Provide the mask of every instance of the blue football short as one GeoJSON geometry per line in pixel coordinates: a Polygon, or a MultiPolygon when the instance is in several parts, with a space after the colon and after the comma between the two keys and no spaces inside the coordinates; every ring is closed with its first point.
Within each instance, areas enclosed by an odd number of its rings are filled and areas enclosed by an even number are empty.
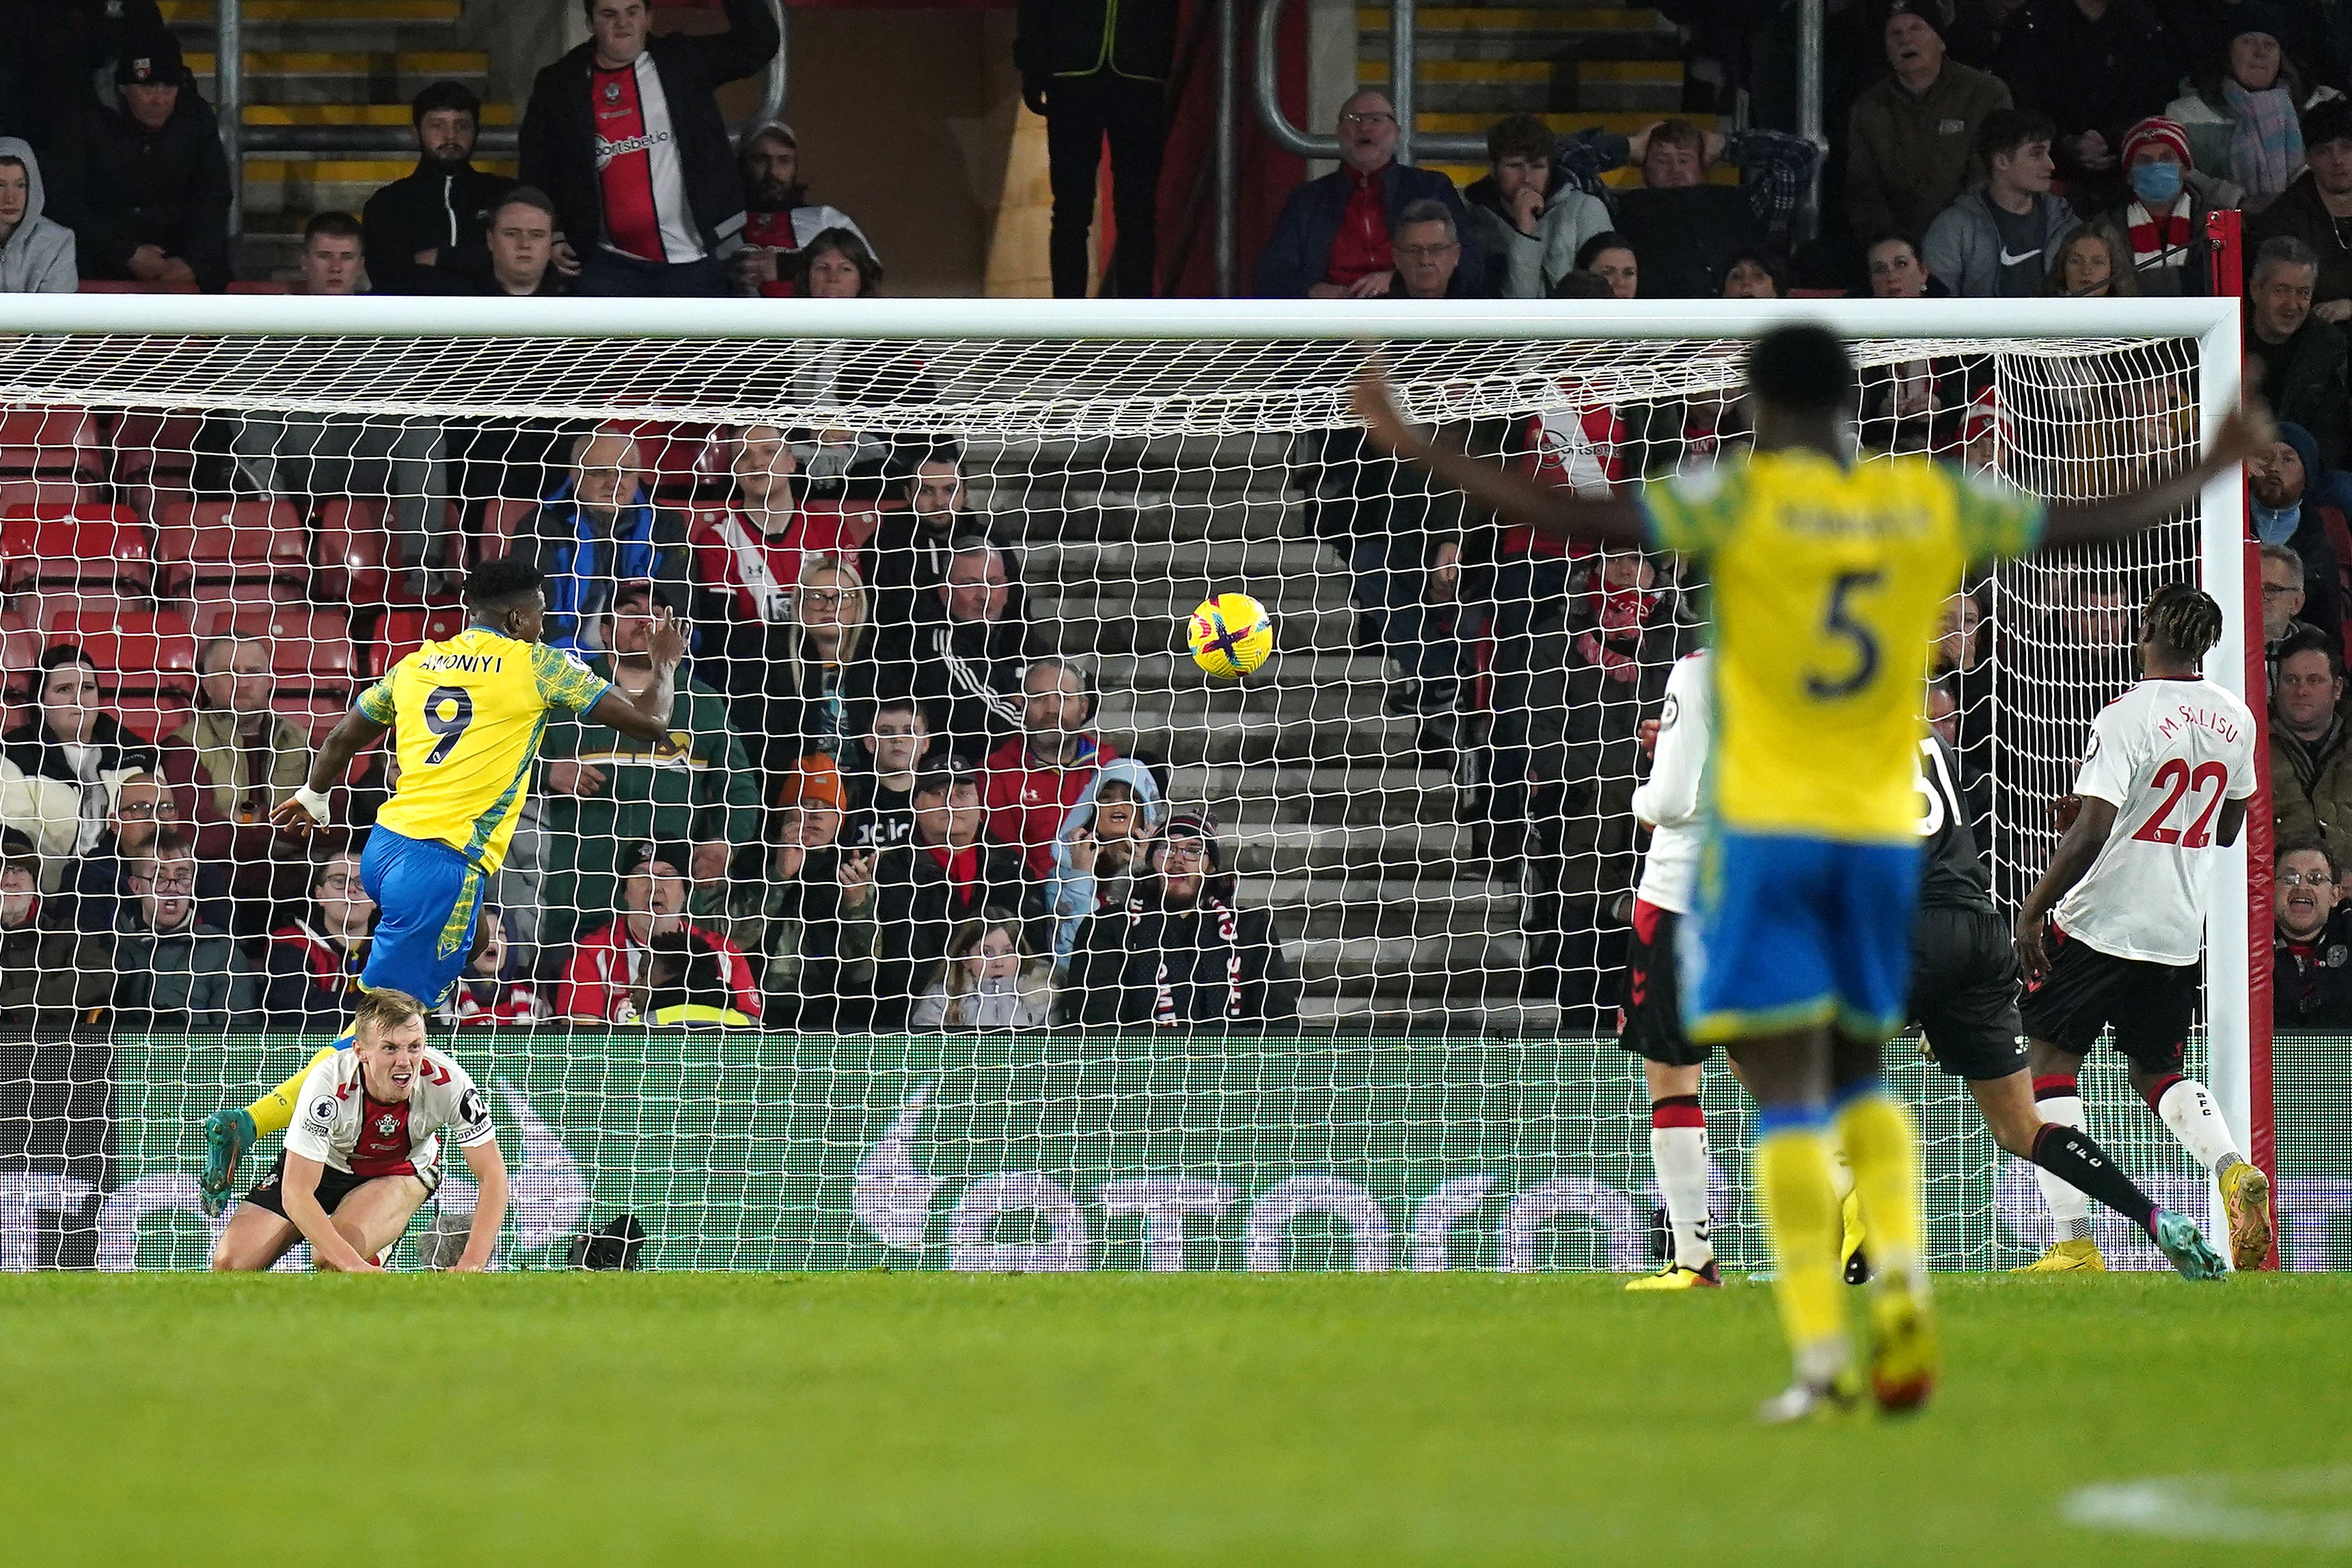
{"type": "Polygon", "coordinates": [[[485,876],[456,850],[442,842],[415,841],[378,826],[371,831],[361,862],[362,885],[380,908],[379,919],[361,977],[362,989],[401,989],[434,1008],[459,977],[469,956],[485,889],[485,876]]]}
{"type": "Polygon", "coordinates": [[[1683,925],[1680,948],[1685,1025],[1694,1041],[1715,1043],[1828,1024],[1851,1037],[1884,1041],[1906,1024],[1921,855],[1917,843],[1850,842],[1806,836],[1752,833],[1717,828],[1702,855],[1696,908],[1683,925]]]}

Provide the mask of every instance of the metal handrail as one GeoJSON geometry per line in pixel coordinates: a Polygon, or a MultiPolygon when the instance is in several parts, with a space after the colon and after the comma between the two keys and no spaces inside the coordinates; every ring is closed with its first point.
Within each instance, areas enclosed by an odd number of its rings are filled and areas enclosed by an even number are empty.
{"type": "MultiPolygon", "coordinates": [[[[412,128],[394,125],[282,126],[244,124],[242,0],[215,0],[216,35],[215,92],[224,152],[228,162],[231,185],[230,231],[232,246],[241,234],[243,214],[244,152],[410,153],[416,147],[412,128]]],[[[789,23],[783,0],[768,0],[778,28],[779,45],[766,69],[762,99],[751,118],[729,128],[734,137],[781,117],[788,91],[789,23]]],[[[511,125],[477,128],[476,152],[494,156],[513,156],[519,150],[519,128],[511,125]]]]}
{"type": "MultiPolygon", "coordinates": [[[[1483,134],[1416,134],[1413,120],[1417,0],[1391,0],[1389,96],[1400,121],[1397,162],[1410,163],[1415,155],[1442,160],[1484,162],[1487,151],[1483,134]]],[[[1275,143],[1287,152],[1309,159],[1337,159],[1340,148],[1336,135],[1313,135],[1289,121],[1279,102],[1277,47],[1281,16],[1287,0],[1260,0],[1253,64],[1255,108],[1258,120],[1275,143]]]]}

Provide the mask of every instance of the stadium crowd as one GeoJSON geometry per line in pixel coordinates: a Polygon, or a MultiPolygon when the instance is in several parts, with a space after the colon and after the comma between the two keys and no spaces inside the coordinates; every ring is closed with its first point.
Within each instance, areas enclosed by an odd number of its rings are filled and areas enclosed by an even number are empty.
{"type": "MultiPolygon", "coordinates": [[[[352,632],[389,657],[445,619],[467,560],[511,550],[545,572],[549,638],[628,692],[651,685],[646,643],[657,606],[688,617],[697,643],[672,716],[682,758],[580,719],[551,725],[531,803],[448,1014],[461,1024],[656,1020],[803,1027],[1287,1026],[1297,992],[1267,913],[1240,904],[1216,820],[1171,801],[1166,763],[1104,742],[1094,668],[1029,616],[1015,518],[975,508],[956,446],[861,432],[369,419],[292,413],[205,423],[177,478],[190,498],[283,507],[320,565],[372,523],[389,545],[342,577],[352,632]]],[[[1906,0],[1831,5],[1836,135],[1827,148],[1761,124],[1721,132],[1671,116],[1631,136],[1502,117],[1475,184],[1399,162],[1394,105],[1363,90],[1339,111],[1339,168],[1292,192],[1252,273],[1257,294],[1320,298],[2064,297],[2212,293],[2210,212],[2246,215],[2247,361],[2286,425],[2252,477],[2272,676],[2282,1022],[2352,1027],[2352,914],[2338,919],[2336,876],[2352,855],[2352,770],[2342,698],[2352,595],[2352,421],[2345,324],[2352,319],[2352,8],[2189,0],[1906,0]]],[[[85,642],[52,634],[0,750],[0,1015],[20,1021],[309,1029],[343,1008],[373,916],[352,852],[396,779],[381,755],[337,806],[346,831],[322,848],[289,841],[265,819],[300,782],[312,731],[289,717],[276,632],[228,615],[196,649],[185,722],[141,734],[108,706],[122,682],[85,642]]],[[[1292,460],[1311,527],[1351,580],[1361,643],[1389,662],[1388,706],[1466,785],[1479,856],[1528,888],[1537,982],[1573,1024],[1603,1025],[1640,843],[1629,800],[1670,666],[1696,642],[1696,589],[1672,560],[1502,530],[1343,431],[1301,442],[1292,460]]],[[[729,0],[724,33],[652,36],[642,0],[585,0],[591,39],[540,72],[523,121],[519,180],[473,165],[481,105],[451,81],[415,98],[415,171],[304,231],[297,286],[312,294],[871,296],[884,272],[857,224],[811,197],[793,131],[772,122],[730,141],[713,94],[777,47],[764,5],[729,0]],[[662,161],[631,152],[655,115],[675,134],[662,161]]],[[[1,85],[0,289],[69,289],[89,279],[219,290],[232,272],[218,131],[152,3],[126,0],[107,21],[40,40],[60,69],[1,85]]],[[[1954,599],[1930,701],[1997,863],[2026,866],[2042,823],[1995,819],[1996,769],[2010,799],[2056,798],[2096,703],[2128,678],[2129,571],[2090,563],[2063,578],[2024,658],[1997,656],[1984,589],[1954,599]]],[[[1871,370],[1858,413],[1868,449],[1935,452],[2057,497],[2102,493],[2184,444],[2196,402],[2188,371],[2151,351],[2095,373],[2053,371],[2032,413],[2005,406],[1990,360],[1931,359],[1871,370]]],[[[1108,138],[1120,242],[1107,289],[1150,293],[1167,7],[1118,6],[1093,34],[1042,4],[1022,7],[1023,89],[1052,131],[1055,291],[1082,294],[1097,162],[1108,138]]],[[[1618,486],[1746,438],[1737,405],[1591,402],[1563,413],[1465,427],[1463,440],[1566,486],[1618,486]]],[[[1731,58],[1760,45],[1755,7],[1691,5],[1675,12],[1731,58]]],[[[919,365],[835,365],[851,402],[920,380],[919,365]]]]}

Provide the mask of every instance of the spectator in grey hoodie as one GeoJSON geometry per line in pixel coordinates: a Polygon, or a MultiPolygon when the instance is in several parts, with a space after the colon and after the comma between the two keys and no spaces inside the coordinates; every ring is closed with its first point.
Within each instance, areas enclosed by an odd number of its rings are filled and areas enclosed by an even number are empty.
{"type": "Polygon", "coordinates": [[[1464,193],[1472,236],[1491,259],[1486,292],[1508,298],[1543,298],[1560,277],[1574,268],[1577,252],[1588,239],[1613,226],[1606,204],[1570,183],[1547,192],[1553,176],[1556,136],[1538,115],[1520,113],[1499,120],[1486,131],[1491,172],[1464,193]]]}
{"type": "Polygon", "coordinates": [[[2004,109],[1987,115],[1979,129],[1976,149],[1988,175],[1981,185],[1961,195],[1929,225],[1922,250],[1929,273],[1958,298],[2026,298],[2040,294],[2058,246],[2081,225],[2066,202],[2052,193],[2053,123],[2037,112],[2004,109]]]}
{"type": "Polygon", "coordinates": [[[74,293],[78,287],[75,236],[70,229],[43,215],[45,195],[38,162],[29,144],[17,137],[0,137],[0,292],[74,293]]]}

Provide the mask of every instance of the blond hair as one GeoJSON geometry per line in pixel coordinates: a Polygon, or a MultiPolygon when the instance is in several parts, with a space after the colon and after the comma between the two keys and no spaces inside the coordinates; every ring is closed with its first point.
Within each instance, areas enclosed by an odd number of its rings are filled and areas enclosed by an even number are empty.
{"type": "Polygon", "coordinates": [[[424,1004],[413,995],[397,989],[379,988],[363,992],[355,1007],[352,1028],[356,1038],[373,1024],[378,1036],[384,1030],[404,1024],[411,1019],[422,1019],[426,1012],[424,1004]]]}

